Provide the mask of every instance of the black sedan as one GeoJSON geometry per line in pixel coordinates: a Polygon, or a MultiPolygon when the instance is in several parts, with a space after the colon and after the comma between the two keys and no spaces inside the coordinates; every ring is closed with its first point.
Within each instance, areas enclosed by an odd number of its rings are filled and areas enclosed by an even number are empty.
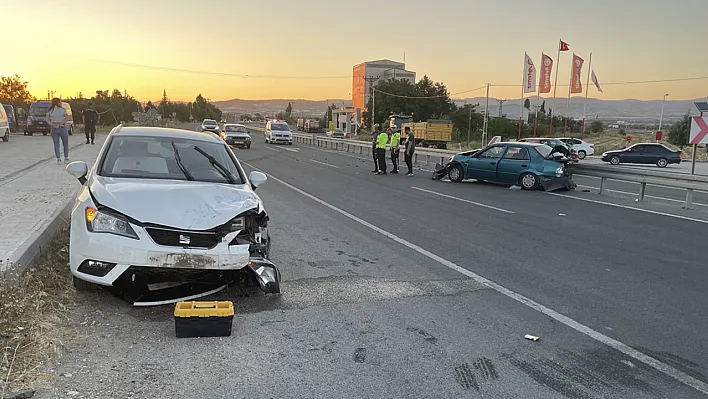
{"type": "Polygon", "coordinates": [[[609,151],[602,154],[601,160],[609,163],[613,165],[617,165],[621,163],[644,164],[656,164],[658,167],[663,168],[670,164],[680,164],[682,160],[682,152],[670,149],[662,144],[654,143],[644,143],[633,145],[622,150],[609,151]]]}

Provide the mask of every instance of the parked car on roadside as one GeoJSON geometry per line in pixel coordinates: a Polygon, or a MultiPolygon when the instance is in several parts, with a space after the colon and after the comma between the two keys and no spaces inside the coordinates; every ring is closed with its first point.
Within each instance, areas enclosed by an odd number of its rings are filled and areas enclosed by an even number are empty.
{"type": "Polygon", "coordinates": [[[4,142],[8,142],[10,137],[10,126],[7,113],[5,107],[0,103],[0,139],[4,142]]]}
{"type": "MultiPolygon", "coordinates": [[[[560,153],[553,152],[553,148],[544,144],[539,144],[516,142],[500,142],[482,149],[457,154],[451,157],[444,169],[451,182],[461,182],[466,179],[498,182],[517,185],[526,190],[535,190],[542,187],[559,186],[570,189],[574,187],[573,183],[566,175],[566,163],[569,159],[560,153]]],[[[440,175],[437,170],[436,174],[440,175]]]]}
{"type": "Polygon", "coordinates": [[[336,128],[335,130],[327,132],[327,135],[333,138],[344,138],[346,137],[346,133],[340,128],[336,128]]]}
{"type": "Polygon", "coordinates": [[[661,144],[655,143],[643,143],[639,144],[635,144],[622,150],[608,151],[602,154],[601,160],[609,163],[613,165],[618,165],[622,163],[639,164],[656,164],[658,167],[663,168],[670,164],[680,164],[682,161],[682,155],[681,151],[675,151],[661,144]]]}
{"type": "Polygon", "coordinates": [[[7,118],[11,134],[12,133],[14,133],[18,131],[18,126],[17,119],[15,114],[15,110],[13,106],[9,104],[2,105],[7,118]]]}
{"type": "Polygon", "coordinates": [[[585,141],[580,139],[574,138],[559,138],[559,140],[563,142],[574,150],[578,152],[579,159],[584,159],[586,156],[590,156],[594,155],[594,144],[585,141]]]}
{"type": "Polygon", "coordinates": [[[280,293],[280,274],[275,265],[269,261],[270,239],[268,232],[268,218],[263,203],[254,190],[267,180],[265,173],[254,171],[247,175],[232,150],[219,137],[180,129],[118,126],[111,131],[93,166],[78,160],[65,167],[84,186],[78,193],[71,216],[69,262],[74,284],[78,290],[92,290],[102,287],[138,306],[158,305],[201,296],[218,291],[231,283],[243,281],[268,293],[280,293]]]}
{"type": "Polygon", "coordinates": [[[35,133],[41,133],[46,136],[50,131],[50,127],[46,120],[46,115],[52,102],[45,100],[40,100],[32,103],[29,108],[26,127],[25,134],[31,136],[35,133]]]}
{"type": "Polygon", "coordinates": [[[241,124],[225,124],[222,132],[221,133],[221,138],[229,145],[236,146],[244,148],[249,149],[251,145],[251,137],[249,131],[247,127],[241,124]]]}

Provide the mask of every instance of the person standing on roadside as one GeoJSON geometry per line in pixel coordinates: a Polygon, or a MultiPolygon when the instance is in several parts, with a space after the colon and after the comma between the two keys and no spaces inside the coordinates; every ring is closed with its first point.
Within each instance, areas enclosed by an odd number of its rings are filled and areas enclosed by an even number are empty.
{"type": "MultiPolygon", "coordinates": [[[[392,174],[399,174],[399,158],[400,150],[399,146],[401,137],[400,130],[393,132],[390,143],[391,158],[393,166],[392,174]]],[[[394,124],[393,129],[397,128],[394,124]]]]}
{"type": "Polygon", "coordinates": [[[68,112],[62,107],[60,98],[53,98],[49,109],[46,115],[46,120],[49,121],[50,127],[50,133],[53,141],[55,156],[59,165],[61,163],[60,152],[60,139],[63,146],[64,158],[64,163],[69,164],[69,143],[68,132],[66,126],[68,119],[68,112]]]}
{"type": "Polygon", "coordinates": [[[414,133],[411,131],[409,126],[405,126],[405,132],[407,135],[406,143],[405,144],[404,159],[407,166],[408,170],[407,176],[413,176],[413,168],[412,163],[413,155],[415,151],[415,140],[414,133]]]}
{"type": "Polygon", "coordinates": [[[94,144],[96,130],[96,126],[98,118],[98,113],[92,109],[92,104],[93,103],[89,102],[87,108],[83,112],[83,116],[84,124],[86,139],[86,144],[94,144]]]}
{"type": "Polygon", "coordinates": [[[372,138],[372,156],[374,161],[374,165],[375,167],[373,171],[372,169],[372,173],[376,173],[380,170],[378,161],[377,146],[377,139],[380,132],[379,131],[379,127],[378,123],[373,125],[372,138]]]}
{"type": "Polygon", "coordinates": [[[376,150],[379,170],[377,172],[378,175],[387,175],[386,154],[386,146],[388,142],[389,136],[386,132],[380,132],[377,137],[376,144],[376,150]]]}

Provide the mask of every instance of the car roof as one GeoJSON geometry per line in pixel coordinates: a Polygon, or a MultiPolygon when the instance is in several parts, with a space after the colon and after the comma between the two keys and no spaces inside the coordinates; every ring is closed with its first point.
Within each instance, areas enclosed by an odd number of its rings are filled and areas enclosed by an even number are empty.
{"type": "Polygon", "coordinates": [[[30,107],[32,106],[39,105],[37,106],[50,105],[51,103],[51,101],[47,100],[40,100],[33,102],[30,106],[30,107]]]}
{"type": "Polygon", "coordinates": [[[516,145],[528,147],[533,147],[546,145],[541,143],[520,142],[498,142],[490,145],[491,148],[491,146],[500,145],[516,145]]]}
{"type": "Polygon", "coordinates": [[[171,128],[136,126],[119,126],[111,132],[111,136],[126,137],[160,137],[180,139],[185,139],[216,143],[222,143],[220,138],[210,133],[209,134],[205,133],[187,130],[171,128]]]}

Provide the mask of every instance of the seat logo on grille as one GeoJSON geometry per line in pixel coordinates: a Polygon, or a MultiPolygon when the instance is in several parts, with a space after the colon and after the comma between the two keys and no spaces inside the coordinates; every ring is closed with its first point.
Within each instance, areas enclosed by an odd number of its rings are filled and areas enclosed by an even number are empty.
{"type": "Polygon", "coordinates": [[[189,245],[191,241],[190,237],[185,235],[179,235],[179,243],[185,245],[189,245]]]}

